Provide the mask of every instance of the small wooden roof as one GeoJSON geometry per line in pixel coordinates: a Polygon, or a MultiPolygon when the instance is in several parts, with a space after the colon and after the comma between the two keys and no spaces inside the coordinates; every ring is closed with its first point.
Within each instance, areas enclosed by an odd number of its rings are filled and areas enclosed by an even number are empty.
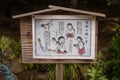
{"type": "Polygon", "coordinates": [[[78,13],[89,15],[91,15],[101,17],[105,17],[107,15],[100,13],[99,13],[88,11],[75,9],[63,7],[51,5],[49,5],[48,8],[49,9],[47,9],[36,11],[26,13],[17,15],[14,15],[12,18],[14,19],[28,16],[38,14],[52,11],[61,10],[73,12],[78,13]]]}

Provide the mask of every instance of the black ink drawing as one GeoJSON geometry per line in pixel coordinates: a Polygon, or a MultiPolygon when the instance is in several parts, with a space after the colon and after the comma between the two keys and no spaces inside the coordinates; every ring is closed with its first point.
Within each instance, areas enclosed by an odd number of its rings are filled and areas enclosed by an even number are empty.
{"type": "Polygon", "coordinates": [[[81,57],[79,58],[83,57],[90,56],[91,48],[91,34],[92,36],[91,29],[92,31],[91,27],[93,27],[89,24],[91,23],[90,20],[85,20],[77,19],[79,20],[67,19],[68,20],[64,19],[41,19],[37,21],[35,25],[36,29],[35,40],[35,46],[37,55],[41,57],[56,57],[54,56],[61,57],[81,57]]]}
{"type": "Polygon", "coordinates": [[[61,21],[61,30],[63,32],[61,32],[63,36],[64,32],[64,21],[61,21]]]}
{"type": "Polygon", "coordinates": [[[88,31],[88,29],[85,29],[85,31],[88,31]]]}
{"type": "Polygon", "coordinates": [[[87,42],[89,41],[85,40],[86,44],[87,44],[87,42]]]}
{"type": "Polygon", "coordinates": [[[70,23],[68,23],[67,26],[67,38],[74,38],[75,30],[72,24],[70,23]]]}
{"type": "Polygon", "coordinates": [[[77,44],[74,44],[74,45],[78,50],[78,54],[81,55],[85,54],[85,51],[84,42],[83,42],[81,37],[79,35],[77,38],[77,44]]]}
{"type": "Polygon", "coordinates": [[[42,24],[41,23],[41,27],[45,28],[44,29],[49,31],[51,26],[53,25],[52,20],[49,21],[49,22],[42,24]]]}
{"type": "Polygon", "coordinates": [[[75,30],[72,24],[73,23],[68,23],[67,26],[67,33],[66,33],[68,41],[69,48],[67,49],[69,49],[69,53],[72,54],[72,52],[73,40],[75,36],[75,30]]]}
{"type": "Polygon", "coordinates": [[[62,54],[67,53],[65,45],[65,38],[62,36],[61,35],[58,39],[58,43],[57,52],[58,54],[62,54]]]}
{"type": "Polygon", "coordinates": [[[61,35],[58,39],[58,41],[54,38],[52,38],[53,44],[53,46],[56,46],[52,49],[48,49],[48,51],[56,52],[58,54],[62,54],[67,53],[65,45],[65,38],[62,36],[61,35]]]}
{"type": "Polygon", "coordinates": [[[41,24],[41,27],[45,28],[44,29],[44,35],[45,47],[46,52],[48,48],[48,44],[50,47],[50,28],[52,25],[52,20],[49,21],[49,22],[45,24],[41,24]]]}
{"type": "Polygon", "coordinates": [[[63,21],[59,21],[59,34],[62,35],[64,34],[64,22],[63,21]]]}
{"type": "Polygon", "coordinates": [[[85,36],[87,40],[88,37],[88,33],[86,31],[85,36]]]}
{"type": "Polygon", "coordinates": [[[62,35],[62,22],[60,20],[60,35],[62,35]]]}
{"type": "Polygon", "coordinates": [[[88,35],[89,26],[88,21],[84,22],[86,23],[85,28],[85,40],[86,38],[85,42],[87,45],[88,41],[89,33],[88,35]]]}
{"type": "Polygon", "coordinates": [[[41,43],[41,39],[39,38],[38,37],[38,42],[41,50],[42,50],[43,52],[44,48],[41,43]]]}
{"type": "Polygon", "coordinates": [[[82,22],[77,22],[77,34],[82,35],[82,22]]]}
{"type": "Polygon", "coordinates": [[[53,37],[51,40],[52,44],[52,48],[51,46],[50,49],[47,50],[51,52],[56,52],[57,50],[56,49],[58,45],[58,41],[53,37]]]}
{"type": "Polygon", "coordinates": [[[85,27],[88,28],[88,27],[87,23],[85,27]]]}
{"type": "Polygon", "coordinates": [[[46,51],[48,49],[48,45],[50,45],[50,32],[49,31],[45,31],[44,34],[45,47],[46,51]]]}
{"type": "Polygon", "coordinates": [[[61,33],[60,30],[61,32],[60,28],[61,30],[61,25],[59,21],[59,34],[61,33]]]}

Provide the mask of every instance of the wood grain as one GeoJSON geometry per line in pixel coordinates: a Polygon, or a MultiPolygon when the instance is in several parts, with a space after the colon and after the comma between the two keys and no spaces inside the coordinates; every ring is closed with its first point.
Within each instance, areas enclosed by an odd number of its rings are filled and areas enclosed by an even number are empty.
{"type": "Polygon", "coordinates": [[[63,80],[63,64],[61,63],[57,63],[56,66],[56,80],[63,80]]]}
{"type": "MultiPolygon", "coordinates": [[[[21,42],[22,46],[21,44],[22,48],[22,62],[25,63],[93,63],[97,61],[95,60],[89,60],[75,59],[33,59],[33,49],[32,34],[32,16],[30,16],[26,17],[20,18],[20,30],[21,34],[20,32],[21,38],[21,42]]],[[[96,40],[95,39],[96,43],[95,47],[96,45],[96,50],[95,50],[97,54],[97,44],[98,46],[97,41],[98,32],[97,31],[98,31],[97,28],[99,26],[96,26],[96,40]]],[[[96,25],[98,24],[96,21],[96,25]]]]}

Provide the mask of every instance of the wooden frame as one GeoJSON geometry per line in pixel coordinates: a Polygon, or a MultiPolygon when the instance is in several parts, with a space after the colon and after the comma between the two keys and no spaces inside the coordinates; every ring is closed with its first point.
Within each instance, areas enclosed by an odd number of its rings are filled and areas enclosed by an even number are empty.
{"type": "MultiPolygon", "coordinates": [[[[32,32],[33,36],[33,58],[36,59],[89,59],[87,60],[92,59],[94,60],[95,58],[95,17],[91,16],[81,15],[71,15],[73,16],[69,15],[36,15],[38,16],[33,16],[32,23],[33,21],[33,29],[32,27],[33,33],[32,32]],[[43,21],[48,20],[52,20],[54,21],[59,20],[59,19],[64,21],[64,23],[66,18],[67,20],[67,21],[71,19],[73,24],[73,21],[78,20],[84,20],[82,21],[87,20],[87,21],[91,20],[91,25],[88,30],[87,32],[89,32],[87,36],[89,39],[85,39],[86,37],[86,35],[84,35],[85,30],[83,30],[87,28],[85,28],[85,24],[82,29],[83,29],[82,33],[83,35],[79,35],[77,36],[81,36],[85,38],[83,39],[88,41],[88,44],[86,41],[86,44],[84,40],[83,42],[85,43],[85,47],[88,47],[87,48],[87,49],[85,48],[86,53],[86,54],[85,54],[81,55],[78,54],[77,51],[72,53],[72,51],[71,54],[67,56],[66,55],[70,53],[70,52],[68,52],[69,50],[66,51],[69,53],[64,54],[63,53],[61,58],[61,54],[59,55],[60,54],[56,54],[52,55],[51,53],[52,52],[47,50],[47,54],[44,53],[46,53],[45,51],[41,51],[41,46],[45,44],[41,44],[42,41],[44,42],[45,41],[43,35],[45,34],[41,35],[41,32],[40,26],[38,26],[40,30],[39,32],[38,29],[38,27],[36,32],[35,28],[36,28],[35,24],[36,25],[35,23],[37,23],[34,21],[39,20],[45,20],[43,21]],[[37,33],[35,33],[38,31],[39,33],[38,34],[40,35],[38,35],[41,42],[39,43],[37,42],[36,37],[37,33]],[[76,52],[76,56],[74,55],[74,57],[73,58],[72,54],[75,54],[76,52]],[[38,44],[40,44],[40,46],[40,48],[39,47],[38,49],[39,45],[37,47],[37,43],[38,44]],[[90,53],[90,55],[89,56],[85,55],[88,54],[90,53]],[[42,39],[40,38],[43,37],[42,39]],[[89,31],[90,30],[92,31],[89,31]],[[90,36],[92,37],[89,37],[90,36]],[[91,50],[88,50],[89,49],[91,50]]],[[[66,44],[67,42],[68,41],[70,40],[68,39],[66,39],[66,44]]],[[[75,50],[75,48],[73,49],[73,46],[71,49],[75,50]]],[[[44,47],[46,46],[42,47],[42,50],[44,47]]],[[[66,46],[69,47],[69,46],[70,45],[66,46]]],[[[55,25],[55,27],[54,30],[56,27],[55,25]]],[[[43,31],[42,33],[44,33],[43,31]]],[[[53,44],[52,45],[53,47],[53,44]]]]}

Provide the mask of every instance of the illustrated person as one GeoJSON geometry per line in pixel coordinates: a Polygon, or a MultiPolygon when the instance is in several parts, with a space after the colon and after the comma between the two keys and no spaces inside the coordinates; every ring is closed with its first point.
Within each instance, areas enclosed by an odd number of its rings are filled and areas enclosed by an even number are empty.
{"type": "Polygon", "coordinates": [[[77,44],[74,44],[74,45],[78,50],[78,54],[81,55],[85,53],[85,51],[84,42],[83,42],[81,37],[79,35],[77,38],[77,44]]]}
{"type": "Polygon", "coordinates": [[[57,53],[58,54],[62,54],[67,53],[66,49],[64,43],[65,45],[65,38],[62,36],[61,35],[58,39],[58,40],[57,53]]]}
{"type": "Polygon", "coordinates": [[[75,29],[74,29],[72,24],[70,23],[68,23],[67,26],[67,38],[74,38],[75,29]]]}
{"type": "Polygon", "coordinates": [[[67,33],[66,33],[68,41],[69,48],[67,49],[69,49],[69,53],[72,54],[73,46],[72,48],[74,36],[75,32],[75,30],[72,24],[73,23],[68,23],[67,26],[67,33]]]}
{"type": "Polygon", "coordinates": [[[52,46],[47,50],[50,51],[55,52],[58,45],[58,41],[53,37],[51,40],[51,42],[52,46]]]}
{"type": "Polygon", "coordinates": [[[54,38],[52,38],[52,45],[54,45],[54,46],[58,45],[58,41],[54,38]]]}
{"type": "Polygon", "coordinates": [[[58,54],[62,54],[67,53],[66,49],[64,43],[65,45],[65,38],[62,36],[61,35],[58,39],[58,41],[54,38],[52,38],[52,47],[49,49],[47,50],[50,51],[54,52],[58,54]]]}
{"type": "Polygon", "coordinates": [[[47,24],[49,23],[45,24],[41,24],[41,28],[44,28],[44,35],[43,33],[44,37],[45,47],[46,52],[48,48],[48,45],[50,45],[50,26],[47,24]]]}

